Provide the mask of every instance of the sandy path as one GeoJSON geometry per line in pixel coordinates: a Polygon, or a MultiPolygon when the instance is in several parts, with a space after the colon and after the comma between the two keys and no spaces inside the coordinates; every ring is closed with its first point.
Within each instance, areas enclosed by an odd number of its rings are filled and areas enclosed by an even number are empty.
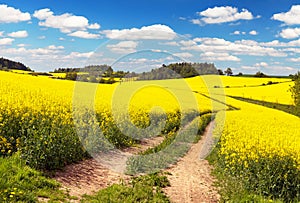
{"type": "MultiPolygon", "coordinates": [[[[205,156],[209,149],[209,143],[211,143],[211,139],[214,122],[211,122],[208,126],[202,138],[198,143],[193,145],[189,151],[178,163],[166,170],[169,173],[168,178],[172,186],[163,189],[172,202],[184,203],[191,202],[197,203],[206,202],[218,202],[220,197],[215,187],[213,186],[214,178],[210,175],[212,168],[206,160],[200,159],[200,156],[205,156]]],[[[70,195],[78,197],[80,199],[83,194],[92,194],[115,183],[120,183],[120,180],[128,181],[131,177],[120,173],[114,172],[102,165],[94,159],[88,159],[76,164],[66,166],[63,171],[59,171],[55,174],[54,178],[62,184],[63,188],[69,191],[70,195]]],[[[132,147],[124,150],[124,153],[136,154],[149,148],[159,144],[163,139],[163,137],[158,137],[156,138],[143,140],[140,146],[132,147]]],[[[72,202],[79,202],[78,199],[72,202]]]]}
{"type": "Polygon", "coordinates": [[[209,165],[208,160],[200,159],[201,154],[207,154],[207,150],[209,150],[207,146],[207,142],[209,143],[211,139],[214,122],[211,122],[206,129],[206,130],[200,141],[192,146],[188,153],[176,164],[167,170],[171,175],[167,175],[171,185],[171,186],[164,189],[165,192],[172,202],[185,203],[191,202],[198,203],[204,202],[210,203],[219,202],[220,196],[217,192],[216,188],[213,186],[214,178],[210,174],[213,167],[209,165]]]}
{"type": "MultiPolygon", "coordinates": [[[[56,172],[53,178],[62,184],[63,188],[68,191],[71,196],[75,196],[79,198],[84,194],[93,194],[93,193],[109,186],[115,183],[120,183],[121,180],[128,181],[131,177],[121,173],[117,173],[102,165],[93,158],[91,159],[84,160],[78,163],[72,164],[67,166],[61,171],[56,172]]],[[[140,145],[128,148],[123,152],[125,153],[136,154],[149,148],[159,144],[165,138],[161,137],[154,137],[156,138],[142,140],[140,145]]]]}
{"type": "Polygon", "coordinates": [[[115,183],[119,183],[121,179],[129,179],[125,175],[119,174],[112,171],[100,165],[96,160],[92,159],[88,159],[76,164],[72,164],[65,167],[63,171],[56,172],[54,179],[61,183],[64,189],[68,190],[71,196],[75,196],[79,198],[84,194],[91,194],[103,188],[105,188],[115,183]]]}

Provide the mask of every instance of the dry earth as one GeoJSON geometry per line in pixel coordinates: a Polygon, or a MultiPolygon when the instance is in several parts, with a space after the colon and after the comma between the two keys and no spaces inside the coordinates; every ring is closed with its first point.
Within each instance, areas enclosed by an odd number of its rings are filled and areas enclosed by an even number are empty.
{"type": "MultiPolygon", "coordinates": [[[[187,154],[178,163],[166,170],[169,173],[168,178],[171,184],[171,186],[164,189],[164,191],[170,198],[172,202],[186,203],[191,202],[199,203],[204,202],[218,202],[220,197],[215,187],[213,186],[214,178],[210,175],[212,168],[206,160],[199,158],[207,155],[210,148],[208,143],[211,143],[212,131],[214,122],[211,122],[207,128],[202,138],[198,143],[193,145],[187,154]]],[[[126,182],[130,179],[130,177],[121,173],[115,172],[102,165],[94,159],[88,159],[76,164],[73,164],[66,167],[61,171],[56,172],[54,178],[62,184],[64,189],[69,191],[70,195],[80,197],[84,194],[92,194],[97,191],[115,183],[118,183],[122,180],[126,182]]],[[[159,144],[163,139],[161,136],[153,139],[146,139],[142,141],[141,145],[124,150],[123,152],[127,154],[136,154],[149,148],[159,144]]]]}
{"type": "Polygon", "coordinates": [[[171,175],[167,175],[171,185],[172,186],[165,188],[164,191],[171,200],[171,202],[180,203],[187,203],[191,202],[196,203],[214,203],[219,201],[220,197],[216,189],[213,185],[215,180],[211,175],[212,167],[207,160],[201,158],[209,153],[210,149],[208,144],[211,143],[212,133],[214,122],[211,122],[208,126],[202,138],[198,143],[193,145],[187,154],[175,165],[167,170],[171,175]]]}
{"type": "MultiPolygon", "coordinates": [[[[84,160],[78,163],[72,164],[67,166],[62,170],[56,172],[53,178],[62,184],[63,188],[68,191],[71,196],[75,196],[80,198],[84,194],[91,194],[102,189],[107,187],[115,183],[120,183],[120,181],[126,181],[130,179],[130,176],[115,172],[106,167],[102,163],[102,165],[94,158],[90,159],[84,160]]],[[[141,141],[141,145],[136,146],[128,148],[124,150],[124,154],[137,154],[142,151],[144,151],[148,148],[152,147],[159,144],[163,139],[163,137],[156,137],[152,139],[145,139],[141,141]]]]}

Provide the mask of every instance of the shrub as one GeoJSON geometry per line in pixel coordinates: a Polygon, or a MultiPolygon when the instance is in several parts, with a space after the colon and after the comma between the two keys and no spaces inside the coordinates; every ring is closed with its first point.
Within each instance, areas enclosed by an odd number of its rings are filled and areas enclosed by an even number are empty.
{"type": "Polygon", "coordinates": [[[70,80],[71,80],[75,81],[77,78],[77,73],[75,72],[67,72],[65,78],[65,79],[70,80]]]}
{"type": "Polygon", "coordinates": [[[86,154],[76,133],[74,126],[62,115],[58,115],[53,112],[47,112],[47,110],[43,113],[36,113],[32,110],[28,108],[18,108],[13,107],[9,109],[1,109],[0,113],[2,122],[0,129],[0,139],[1,155],[10,155],[14,152],[21,151],[21,156],[30,166],[38,169],[49,170],[60,168],[70,163],[81,160],[86,154]]]}
{"type": "Polygon", "coordinates": [[[293,80],[294,78],[294,83],[295,83],[293,87],[291,87],[292,97],[293,97],[295,106],[299,109],[300,109],[300,72],[299,72],[294,76],[293,80]]]}
{"type": "Polygon", "coordinates": [[[232,157],[232,159],[229,157],[220,157],[220,160],[223,160],[223,169],[228,176],[235,177],[247,191],[267,197],[273,199],[281,199],[287,202],[293,201],[300,200],[300,171],[295,166],[298,164],[290,157],[269,156],[270,158],[261,156],[257,160],[253,160],[249,159],[242,162],[236,162],[236,157],[232,157]]]}

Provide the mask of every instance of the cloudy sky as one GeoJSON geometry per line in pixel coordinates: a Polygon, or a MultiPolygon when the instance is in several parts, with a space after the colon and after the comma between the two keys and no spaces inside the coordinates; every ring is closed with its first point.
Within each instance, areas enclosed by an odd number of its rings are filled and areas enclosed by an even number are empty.
{"type": "Polygon", "coordinates": [[[152,0],[144,1],[130,0],[122,1],[112,0],[108,1],[32,0],[9,1],[0,1],[0,56],[25,63],[29,67],[37,71],[48,71],[61,67],[81,67],[85,65],[99,63],[113,65],[118,69],[125,68],[141,71],[147,68],[178,61],[213,62],[220,69],[231,67],[235,72],[254,73],[260,70],[268,74],[279,75],[294,73],[300,70],[300,1],[278,0],[234,0],[230,1],[206,0],[152,0]]]}

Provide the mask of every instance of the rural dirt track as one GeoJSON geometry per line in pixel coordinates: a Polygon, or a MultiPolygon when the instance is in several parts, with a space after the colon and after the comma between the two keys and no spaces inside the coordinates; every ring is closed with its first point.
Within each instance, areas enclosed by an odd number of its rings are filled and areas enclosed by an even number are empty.
{"type": "MultiPolygon", "coordinates": [[[[193,145],[187,154],[176,164],[165,170],[171,174],[167,175],[170,182],[171,186],[164,189],[164,191],[171,200],[171,202],[189,203],[187,202],[199,203],[203,202],[210,203],[218,202],[220,198],[215,187],[213,186],[214,178],[210,175],[212,168],[206,160],[200,159],[200,151],[204,150],[205,151],[209,149],[204,148],[208,139],[212,136],[213,122],[211,122],[207,128],[202,138],[198,143],[193,145]]],[[[80,197],[84,194],[92,194],[97,191],[115,183],[119,183],[121,179],[127,182],[130,178],[130,176],[114,172],[103,166],[94,159],[88,159],[76,164],[68,165],[63,171],[59,171],[56,173],[54,178],[62,184],[63,188],[69,191],[70,195],[80,197]]],[[[140,147],[127,148],[126,153],[131,153],[135,154],[145,150],[149,147],[157,145],[163,140],[160,136],[159,138],[144,141],[140,147]]]]}
{"type": "Polygon", "coordinates": [[[56,172],[54,179],[61,183],[64,189],[68,190],[71,196],[75,196],[80,198],[84,194],[91,194],[99,190],[107,187],[115,183],[119,183],[121,179],[128,179],[126,175],[116,173],[99,164],[96,160],[92,159],[88,159],[76,164],[69,165],[65,167],[63,171],[56,172]]]}
{"type": "Polygon", "coordinates": [[[211,122],[206,129],[206,130],[200,141],[192,146],[188,153],[182,159],[169,169],[165,170],[171,174],[167,176],[170,182],[171,186],[164,189],[164,191],[171,200],[171,202],[177,203],[205,203],[212,203],[219,202],[220,196],[217,191],[217,190],[213,185],[214,179],[211,175],[212,167],[207,160],[200,159],[200,153],[207,154],[210,149],[205,146],[212,136],[212,133],[214,122],[211,122]]]}
{"type": "MultiPolygon", "coordinates": [[[[130,179],[130,176],[115,172],[100,164],[97,160],[93,159],[88,159],[77,163],[66,166],[63,171],[57,171],[53,178],[62,184],[64,190],[68,190],[71,196],[75,196],[80,198],[84,194],[93,194],[93,193],[109,186],[115,183],[120,183],[121,179],[122,180],[126,181],[130,179]]],[[[152,147],[159,144],[163,139],[163,137],[157,137],[155,138],[142,140],[141,144],[137,147],[131,147],[124,150],[124,153],[138,154],[139,152],[144,151],[148,148],[152,147]]]]}

